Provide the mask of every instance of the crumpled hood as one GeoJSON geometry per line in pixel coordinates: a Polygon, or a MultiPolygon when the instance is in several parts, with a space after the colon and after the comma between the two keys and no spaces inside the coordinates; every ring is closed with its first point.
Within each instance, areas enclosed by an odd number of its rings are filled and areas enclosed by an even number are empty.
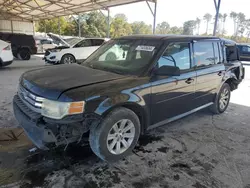
{"type": "Polygon", "coordinates": [[[124,76],[104,71],[89,68],[81,65],[74,64],[72,65],[58,65],[51,67],[33,70],[27,72],[22,75],[21,79],[21,83],[26,89],[39,96],[53,100],[57,100],[62,93],[69,90],[84,86],[110,81],[118,79],[125,77],[124,76]]]}

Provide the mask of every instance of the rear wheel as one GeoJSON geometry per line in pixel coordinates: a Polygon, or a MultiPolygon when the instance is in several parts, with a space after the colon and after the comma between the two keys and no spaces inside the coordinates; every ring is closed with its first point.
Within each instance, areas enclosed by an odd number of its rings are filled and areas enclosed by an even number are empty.
{"type": "Polygon", "coordinates": [[[132,111],[126,108],[118,108],[111,112],[110,112],[100,124],[96,126],[91,128],[89,140],[91,148],[96,155],[103,160],[112,162],[123,158],[130,154],[137,143],[140,133],[140,123],[138,118],[136,114],[132,111]]]}
{"type": "Polygon", "coordinates": [[[31,56],[29,49],[24,48],[24,49],[19,50],[18,54],[17,55],[19,59],[26,60],[30,60],[31,56]]]}
{"type": "Polygon", "coordinates": [[[13,51],[13,56],[16,58],[18,58],[18,54],[16,52],[14,53],[13,51]]]}
{"type": "Polygon", "coordinates": [[[61,63],[66,64],[71,64],[76,62],[76,61],[73,55],[67,54],[63,56],[61,60],[61,63]]]}
{"type": "Polygon", "coordinates": [[[225,83],[224,83],[221,88],[215,99],[214,103],[211,107],[211,111],[216,114],[218,114],[222,113],[226,110],[228,106],[230,101],[231,91],[229,84],[225,83]]]}

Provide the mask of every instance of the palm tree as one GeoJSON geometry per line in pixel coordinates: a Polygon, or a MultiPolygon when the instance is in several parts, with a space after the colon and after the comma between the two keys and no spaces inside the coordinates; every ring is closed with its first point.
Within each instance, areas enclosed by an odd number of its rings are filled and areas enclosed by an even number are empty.
{"type": "Polygon", "coordinates": [[[247,37],[247,41],[245,42],[248,42],[250,35],[250,19],[248,19],[245,21],[246,23],[247,37]]]}
{"type": "Polygon", "coordinates": [[[206,22],[207,23],[206,30],[206,34],[208,34],[208,30],[209,22],[211,21],[212,17],[212,15],[208,13],[206,13],[203,18],[206,22]]]}
{"type": "Polygon", "coordinates": [[[238,14],[237,13],[232,11],[230,14],[230,18],[233,19],[234,23],[234,34],[236,37],[237,31],[236,33],[237,23],[237,16],[238,14]]]}
{"type": "Polygon", "coordinates": [[[197,31],[198,36],[199,34],[200,27],[201,19],[197,17],[196,19],[197,31]]]}
{"type": "Polygon", "coordinates": [[[225,33],[225,23],[228,15],[225,13],[224,13],[222,17],[223,27],[222,31],[222,35],[226,34],[225,33]]]}
{"type": "Polygon", "coordinates": [[[242,37],[245,30],[245,23],[246,17],[244,13],[240,12],[241,13],[238,13],[237,17],[237,21],[236,36],[237,36],[239,32],[242,34],[242,37]]]}

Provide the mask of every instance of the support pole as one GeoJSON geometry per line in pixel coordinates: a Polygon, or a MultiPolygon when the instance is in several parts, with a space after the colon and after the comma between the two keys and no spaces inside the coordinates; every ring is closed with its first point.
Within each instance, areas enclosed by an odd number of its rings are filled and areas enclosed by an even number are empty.
{"type": "Polygon", "coordinates": [[[61,30],[60,21],[60,17],[58,17],[58,29],[59,37],[61,34],[61,30]]]}
{"type": "Polygon", "coordinates": [[[218,4],[216,1],[217,0],[214,0],[215,7],[216,11],[215,23],[214,24],[213,36],[217,35],[216,34],[218,20],[220,7],[221,1],[222,0],[218,0],[218,4]]]}
{"type": "Polygon", "coordinates": [[[78,14],[78,36],[81,37],[81,27],[80,14],[78,14]]]}
{"type": "Polygon", "coordinates": [[[108,13],[107,22],[107,38],[110,38],[110,10],[111,9],[107,8],[108,13]]]}
{"type": "MultiPolygon", "coordinates": [[[[35,21],[32,21],[33,27],[33,36],[35,36],[35,21]]],[[[13,30],[13,27],[12,28],[13,30]]]]}
{"type": "Polygon", "coordinates": [[[147,4],[151,12],[154,19],[153,20],[153,34],[155,34],[156,26],[156,21],[157,7],[157,0],[155,0],[154,3],[155,7],[154,5],[154,12],[152,9],[148,1],[146,1],[147,4]]]}
{"type": "Polygon", "coordinates": [[[153,30],[153,34],[155,34],[156,26],[156,21],[157,7],[157,0],[155,0],[155,4],[154,15],[153,30]]]}
{"type": "Polygon", "coordinates": [[[103,9],[101,10],[100,8],[99,12],[105,17],[107,26],[106,29],[106,37],[109,38],[110,38],[110,9],[107,7],[103,7],[103,9]],[[102,11],[103,10],[104,10],[108,12],[108,13],[107,17],[102,11]]]}
{"type": "MultiPolygon", "coordinates": [[[[13,34],[13,21],[11,19],[10,23],[11,21],[11,31],[13,34]]],[[[33,29],[34,31],[34,26],[33,29]]]]}

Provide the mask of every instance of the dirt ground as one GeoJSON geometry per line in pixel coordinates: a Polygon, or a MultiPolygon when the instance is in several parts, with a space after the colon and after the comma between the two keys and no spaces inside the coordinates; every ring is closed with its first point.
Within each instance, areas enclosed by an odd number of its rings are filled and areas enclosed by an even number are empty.
{"type": "Polygon", "coordinates": [[[16,127],[17,123],[13,115],[12,110],[12,100],[17,90],[18,82],[21,75],[23,73],[31,69],[39,68],[40,67],[44,66],[44,62],[42,59],[42,55],[38,55],[36,56],[32,56],[30,61],[14,60],[13,63],[9,66],[0,68],[0,128],[3,127],[7,128],[8,127],[16,127]]]}
{"type": "Polygon", "coordinates": [[[125,188],[156,188],[160,187],[167,188],[182,187],[189,188],[250,188],[250,101],[250,66],[246,66],[246,78],[237,91],[233,92],[230,105],[227,111],[221,115],[212,115],[208,110],[204,110],[177,121],[153,130],[141,138],[132,155],[119,162],[113,164],[109,164],[100,160],[93,154],[88,146],[78,147],[70,147],[65,153],[61,150],[50,152],[40,152],[42,151],[28,152],[33,146],[22,132],[21,128],[11,128],[17,125],[13,117],[11,110],[11,100],[16,90],[18,79],[21,73],[27,69],[43,65],[42,61],[35,59],[29,62],[16,62],[10,67],[0,71],[1,82],[0,107],[0,146],[0,187],[16,187],[27,188],[31,187],[72,188],[76,187],[95,188],[104,187],[125,188]]]}

